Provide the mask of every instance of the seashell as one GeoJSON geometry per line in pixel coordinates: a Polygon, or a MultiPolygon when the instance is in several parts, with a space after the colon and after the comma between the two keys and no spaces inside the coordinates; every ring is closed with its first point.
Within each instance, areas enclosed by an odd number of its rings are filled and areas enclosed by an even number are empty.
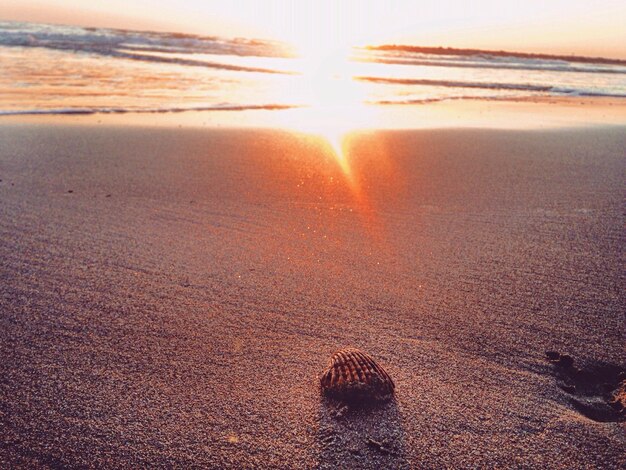
{"type": "Polygon", "coordinates": [[[348,401],[382,401],[390,399],[393,395],[395,387],[393,381],[386,371],[369,355],[357,349],[347,348],[335,352],[330,359],[328,368],[320,377],[322,391],[327,395],[348,401]]]}

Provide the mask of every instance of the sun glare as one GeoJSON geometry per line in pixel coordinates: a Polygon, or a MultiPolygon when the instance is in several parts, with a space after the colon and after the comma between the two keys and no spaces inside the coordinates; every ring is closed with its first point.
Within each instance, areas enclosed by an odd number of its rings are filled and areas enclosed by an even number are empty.
{"type": "Polygon", "coordinates": [[[365,105],[366,98],[363,84],[354,80],[356,73],[355,62],[350,60],[355,46],[362,45],[367,24],[373,23],[375,9],[360,8],[364,5],[353,2],[321,2],[300,3],[291,12],[291,21],[286,21],[276,33],[292,45],[296,53],[298,80],[294,81],[293,88],[285,91],[292,102],[301,103],[305,106],[298,114],[298,120],[286,123],[287,127],[318,136],[328,143],[345,175],[352,180],[349,162],[348,147],[345,143],[346,134],[359,127],[370,127],[368,121],[373,112],[372,107],[365,105]]]}
{"type": "Polygon", "coordinates": [[[363,84],[353,79],[356,73],[354,69],[355,63],[350,60],[352,49],[349,45],[322,41],[315,47],[309,43],[298,48],[299,54],[297,71],[300,75],[294,88],[288,91],[293,101],[301,103],[305,106],[296,122],[291,121],[285,125],[300,131],[318,136],[329,144],[339,165],[348,179],[353,183],[349,162],[348,148],[345,144],[345,135],[360,126],[368,127],[368,120],[373,112],[370,106],[365,105],[365,97],[363,84]]]}

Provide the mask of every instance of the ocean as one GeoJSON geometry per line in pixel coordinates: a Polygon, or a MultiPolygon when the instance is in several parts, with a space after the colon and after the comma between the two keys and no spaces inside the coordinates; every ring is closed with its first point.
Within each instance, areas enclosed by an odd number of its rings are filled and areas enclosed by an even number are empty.
{"type": "Polygon", "coordinates": [[[517,100],[536,97],[563,97],[598,96],[626,98],[626,61],[406,46],[358,47],[335,54],[301,57],[289,45],[266,40],[96,28],[15,22],[0,22],[0,115],[39,114],[155,113],[215,110],[281,110],[286,108],[324,106],[412,106],[446,100],[517,100]]]}

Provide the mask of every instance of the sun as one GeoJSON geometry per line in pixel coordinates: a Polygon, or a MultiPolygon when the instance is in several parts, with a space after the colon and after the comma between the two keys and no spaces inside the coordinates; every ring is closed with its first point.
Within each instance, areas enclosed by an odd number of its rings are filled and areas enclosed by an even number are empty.
{"type": "Polygon", "coordinates": [[[362,85],[353,79],[354,75],[348,54],[343,51],[332,50],[326,55],[318,53],[310,57],[302,57],[300,84],[298,100],[305,103],[299,130],[318,135],[329,143],[339,164],[346,175],[350,175],[348,156],[343,142],[346,134],[357,127],[367,113],[362,85]]]}
{"type": "Polygon", "coordinates": [[[345,143],[346,135],[351,131],[362,126],[368,126],[373,113],[372,107],[365,104],[366,97],[364,84],[353,79],[356,75],[355,62],[351,60],[352,50],[351,46],[321,41],[316,47],[300,47],[296,64],[297,77],[294,81],[295,85],[284,91],[291,102],[300,103],[304,106],[298,113],[298,119],[290,119],[286,126],[301,132],[315,135],[329,144],[339,165],[346,176],[351,177],[349,157],[345,143]]]}
{"type": "Polygon", "coordinates": [[[374,108],[366,103],[366,84],[355,80],[360,63],[352,59],[354,48],[365,44],[365,25],[373,23],[373,10],[366,8],[359,2],[338,2],[322,0],[317,2],[302,2],[291,12],[292,20],[284,23],[282,31],[284,39],[291,45],[295,53],[294,66],[297,77],[281,92],[289,102],[302,104],[303,108],[296,113],[290,113],[286,127],[317,136],[331,149],[337,162],[346,176],[351,179],[349,147],[346,142],[346,135],[360,127],[373,127],[374,108]]]}

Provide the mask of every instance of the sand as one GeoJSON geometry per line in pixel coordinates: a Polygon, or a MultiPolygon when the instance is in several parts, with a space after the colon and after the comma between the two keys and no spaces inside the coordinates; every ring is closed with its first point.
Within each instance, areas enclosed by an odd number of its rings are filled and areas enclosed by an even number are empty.
{"type": "Polygon", "coordinates": [[[275,131],[2,124],[0,130],[0,467],[367,468],[618,468],[626,454],[624,419],[605,402],[624,364],[624,199],[626,128],[616,127],[535,131],[433,130],[370,133],[352,136],[349,174],[345,174],[328,149],[311,137],[275,131]],[[396,400],[375,410],[346,410],[320,397],[317,379],[332,352],[345,345],[361,348],[383,364],[396,382],[396,400]],[[546,350],[572,355],[575,369],[562,367],[547,359],[546,350]]]}

